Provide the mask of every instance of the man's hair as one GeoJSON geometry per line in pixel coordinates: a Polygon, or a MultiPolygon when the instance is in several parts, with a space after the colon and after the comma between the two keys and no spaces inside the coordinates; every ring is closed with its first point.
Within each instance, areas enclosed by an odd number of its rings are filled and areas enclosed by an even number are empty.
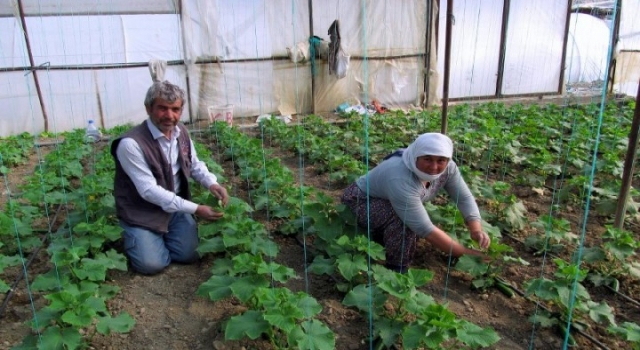
{"type": "Polygon", "coordinates": [[[148,90],[143,104],[147,107],[151,107],[157,98],[165,100],[172,103],[178,100],[182,100],[182,104],[184,107],[185,98],[184,100],[185,91],[178,86],[171,83],[167,80],[160,82],[154,82],[148,90]]]}

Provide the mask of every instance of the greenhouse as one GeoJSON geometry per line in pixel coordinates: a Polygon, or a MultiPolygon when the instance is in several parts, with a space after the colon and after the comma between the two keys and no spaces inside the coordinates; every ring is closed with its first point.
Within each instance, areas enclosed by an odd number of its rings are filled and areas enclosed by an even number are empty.
{"type": "Polygon", "coordinates": [[[564,349],[640,349],[640,173],[636,168],[640,110],[640,0],[451,0],[429,1],[407,0],[132,0],[7,0],[0,3],[0,100],[7,104],[0,116],[0,334],[0,349],[564,349]],[[144,270],[154,264],[142,257],[145,236],[170,248],[159,270],[144,270]]]}

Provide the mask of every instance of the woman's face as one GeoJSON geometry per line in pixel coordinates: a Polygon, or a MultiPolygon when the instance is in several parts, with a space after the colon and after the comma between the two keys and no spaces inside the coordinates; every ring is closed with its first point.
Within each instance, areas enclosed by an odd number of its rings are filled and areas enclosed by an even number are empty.
{"type": "Polygon", "coordinates": [[[416,168],[424,173],[431,175],[437,175],[443,172],[447,166],[449,159],[445,157],[439,156],[428,155],[424,155],[417,158],[416,163],[416,168]]]}

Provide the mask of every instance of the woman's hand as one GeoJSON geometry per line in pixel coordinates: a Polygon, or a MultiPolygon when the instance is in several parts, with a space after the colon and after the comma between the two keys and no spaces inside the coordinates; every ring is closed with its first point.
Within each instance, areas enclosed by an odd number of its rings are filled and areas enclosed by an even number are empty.
{"type": "Polygon", "coordinates": [[[485,249],[489,247],[491,240],[488,234],[481,230],[473,230],[475,231],[471,231],[471,238],[478,243],[479,246],[483,249],[485,249]]]}

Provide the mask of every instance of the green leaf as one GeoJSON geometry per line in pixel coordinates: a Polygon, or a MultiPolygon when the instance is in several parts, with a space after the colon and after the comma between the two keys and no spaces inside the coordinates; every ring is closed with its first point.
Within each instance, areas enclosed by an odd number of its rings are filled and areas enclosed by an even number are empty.
{"type": "Polygon", "coordinates": [[[341,274],[346,280],[351,281],[354,277],[358,276],[362,272],[368,270],[367,260],[364,256],[360,255],[354,255],[346,253],[341,255],[337,259],[337,265],[338,269],[341,274]]]}
{"type": "Polygon", "coordinates": [[[0,293],[5,293],[12,289],[11,288],[7,283],[0,279],[0,293]]]}
{"type": "Polygon", "coordinates": [[[261,336],[263,333],[268,334],[270,329],[269,322],[265,321],[261,313],[255,310],[249,310],[239,316],[235,316],[230,318],[225,327],[225,339],[230,340],[238,340],[247,337],[254,340],[261,336]]]}
{"type": "MultiPolygon", "coordinates": [[[[121,238],[122,234],[122,228],[118,226],[110,225],[104,225],[101,231],[101,235],[108,241],[116,241],[121,238]]],[[[110,202],[113,202],[113,199],[110,199],[110,202]]],[[[109,200],[109,198],[106,199],[109,200]]]]}
{"type": "Polygon", "coordinates": [[[40,337],[32,334],[28,334],[23,340],[21,344],[18,345],[11,348],[11,350],[29,350],[38,349],[38,345],[40,337]]]}
{"type": "Polygon", "coordinates": [[[226,248],[228,248],[238,246],[247,246],[251,244],[252,239],[253,238],[247,235],[233,235],[225,234],[223,237],[223,241],[226,248]]]}
{"type": "Polygon", "coordinates": [[[429,348],[440,348],[440,344],[445,340],[445,332],[437,328],[429,328],[424,325],[414,323],[406,326],[402,332],[402,339],[404,347],[410,349],[417,349],[421,344],[425,344],[429,348]]]}
{"type": "Polygon", "coordinates": [[[545,300],[556,300],[556,298],[559,298],[559,294],[555,287],[554,282],[545,278],[539,278],[531,281],[527,284],[526,290],[527,294],[533,294],[545,300]]]}
{"type": "Polygon", "coordinates": [[[602,323],[607,322],[612,325],[615,325],[615,319],[614,310],[610,306],[605,303],[598,303],[591,301],[587,301],[587,305],[589,309],[589,315],[591,319],[597,323],[602,323]]]}
{"type": "Polygon", "coordinates": [[[289,344],[294,346],[294,348],[301,349],[331,350],[335,349],[335,335],[328,327],[318,320],[310,320],[302,323],[289,333],[288,338],[289,344]]]}
{"type": "MultiPolygon", "coordinates": [[[[582,258],[585,262],[590,263],[596,263],[602,261],[606,261],[607,257],[605,252],[602,248],[598,247],[587,247],[582,250],[582,258]]],[[[577,257],[578,251],[576,251],[573,256],[573,261],[577,261],[577,257]]]]}
{"type": "Polygon", "coordinates": [[[90,325],[92,321],[94,316],[96,316],[96,312],[87,305],[83,305],[77,307],[72,310],[69,310],[63,313],[61,320],[70,325],[81,328],[90,325]]]}
{"type": "Polygon", "coordinates": [[[472,348],[485,348],[492,345],[496,343],[500,340],[500,336],[491,328],[482,328],[479,326],[470,322],[463,321],[462,327],[457,328],[457,339],[461,341],[467,345],[472,348]]]}
{"type": "Polygon", "coordinates": [[[294,328],[299,320],[303,317],[301,310],[296,308],[289,304],[285,304],[278,307],[269,308],[264,312],[263,317],[269,324],[276,328],[282,330],[286,334],[290,333],[294,328]]]}
{"type": "Polygon", "coordinates": [[[420,314],[424,310],[430,306],[436,304],[435,299],[431,296],[419,291],[417,291],[413,296],[406,301],[405,307],[407,311],[416,314],[420,314]]]}
{"type": "Polygon", "coordinates": [[[64,290],[59,292],[48,294],[43,297],[51,302],[48,307],[53,310],[64,311],[72,307],[78,302],[75,296],[78,294],[77,290],[64,290]]]}
{"type": "Polygon", "coordinates": [[[412,285],[416,287],[421,287],[429,282],[433,279],[434,273],[431,271],[425,269],[421,269],[409,268],[407,274],[412,285]]]}
{"type": "Polygon", "coordinates": [[[53,326],[48,328],[42,333],[38,347],[39,350],[65,349],[75,349],[79,348],[82,342],[82,335],[74,328],[67,328],[61,329],[57,326],[53,326]]]}
{"type": "Polygon", "coordinates": [[[322,311],[322,307],[315,298],[305,293],[301,292],[297,294],[298,298],[296,305],[302,311],[305,318],[312,318],[318,314],[322,311]]]}
{"type": "Polygon", "coordinates": [[[391,295],[402,300],[406,300],[414,294],[416,290],[412,282],[407,275],[393,272],[383,267],[384,272],[380,271],[380,267],[374,266],[374,273],[375,277],[378,282],[378,287],[382,290],[391,295]]]}
{"type": "Polygon", "coordinates": [[[201,296],[207,296],[213,301],[217,301],[228,297],[232,295],[232,292],[230,287],[232,283],[236,281],[237,278],[230,276],[225,276],[214,275],[210,279],[199,286],[196,293],[201,296]]]}
{"type": "Polygon", "coordinates": [[[78,278],[83,280],[98,281],[105,281],[106,275],[107,267],[100,262],[90,258],[84,258],[78,268],[73,268],[74,273],[78,278]]]}
{"type": "Polygon", "coordinates": [[[543,313],[537,313],[533,315],[528,319],[534,324],[538,324],[542,327],[551,327],[557,324],[558,322],[557,318],[549,317],[547,314],[543,313]]]}
{"type": "Polygon", "coordinates": [[[359,310],[366,313],[368,315],[372,312],[375,318],[383,313],[383,307],[384,303],[387,299],[387,297],[381,289],[375,285],[369,286],[362,284],[357,286],[348,292],[343,300],[343,304],[347,306],[355,307],[359,310]]]}
{"type": "Polygon", "coordinates": [[[207,239],[201,240],[197,248],[198,253],[202,255],[209,253],[213,253],[224,252],[226,248],[222,238],[218,236],[219,237],[214,237],[207,239]]]}
{"type": "Polygon", "coordinates": [[[127,313],[123,313],[114,318],[110,316],[99,317],[98,322],[96,326],[96,330],[100,333],[104,335],[108,335],[112,332],[123,333],[127,333],[132,329],[135,324],[135,320],[127,313]]]}
{"type": "Polygon", "coordinates": [[[314,258],[312,263],[308,267],[308,271],[315,274],[320,275],[324,274],[331,275],[334,273],[334,266],[333,264],[334,260],[329,258],[325,258],[319,255],[314,258]]]}
{"type": "Polygon", "coordinates": [[[254,275],[250,276],[244,277],[234,280],[229,287],[233,294],[235,296],[244,303],[245,303],[253,296],[256,289],[261,288],[267,287],[270,285],[268,280],[263,276],[254,275]]]}
{"type": "Polygon", "coordinates": [[[524,205],[521,201],[517,201],[504,209],[505,217],[506,215],[506,220],[510,226],[512,228],[516,230],[520,230],[524,228],[526,223],[526,216],[527,210],[524,205]]]}
{"type": "Polygon", "coordinates": [[[251,242],[249,246],[249,251],[253,254],[264,254],[265,256],[275,258],[279,251],[279,247],[277,243],[273,241],[259,237],[255,237],[251,242]]]}
{"type": "Polygon", "coordinates": [[[489,269],[489,265],[482,262],[482,257],[467,255],[462,255],[458,260],[455,266],[455,269],[464,272],[469,273],[473,278],[477,278],[483,276],[487,273],[489,269]]]}
{"type": "Polygon", "coordinates": [[[260,274],[269,274],[273,280],[278,282],[285,283],[291,278],[296,276],[295,271],[291,268],[274,262],[270,262],[262,265],[258,268],[256,272],[260,274]]]}
{"type": "Polygon", "coordinates": [[[29,322],[31,328],[35,331],[40,332],[52,322],[60,317],[61,313],[59,310],[54,310],[48,307],[44,307],[36,312],[35,317],[29,322]]]}
{"type": "Polygon", "coordinates": [[[102,264],[108,269],[114,269],[122,271],[127,271],[127,261],[126,256],[122,254],[113,249],[111,249],[105,253],[96,254],[95,259],[97,262],[102,264]]]}
{"type": "Polygon", "coordinates": [[[471,284],[474,288],[479,290],[483,290],[494,285],[495,282],[494,282],[493,278],[478,278],[473,280],[471,284]]]}
{"type": "Polygon", "coordinates": [[[121,288],[115,285],[104,284],[100,284],[98,288],[97,296],[104,298],[107,300],[112,298],[117,295],[121,288]]]}
{"type": "Polygon", "coordinates": [[[3,255],[0,252],[0,273],[6,268],[11,266],[15,266],[21,263],[23,259],[19,257],[21,256],[15,255],[11,256],[3,255]]]}
{"type": "Polygon", "coordinates": [[[391,348],[391,346],[397,342],[405,324],[403,322],[386,318],[384,318],[379,320],[374,323],[374,333],[380,337],[383,343],[387,348],[391,348]]]}
{"type": "Polygon", "coordinates": [[[611,326],[608,328],[608,332],[620,335],[624,340],[637,343],[640,342],[640,326],[637,324],[629,322],[625,322],[620,326],[611,326]]]}
{"type": "Polygon", "coordinates": [[[633,261],[626,265],[630,275],[636,278],[640,278],[640,262],[636,261],[633,261]]]}
{"type": "Polygon", "coordinates": [[[106,304],[104,299],[100,297],[91,297],[86,300],[85,305],[90,308],[96,313],[107,313],[107,309],[106,304]]]}

